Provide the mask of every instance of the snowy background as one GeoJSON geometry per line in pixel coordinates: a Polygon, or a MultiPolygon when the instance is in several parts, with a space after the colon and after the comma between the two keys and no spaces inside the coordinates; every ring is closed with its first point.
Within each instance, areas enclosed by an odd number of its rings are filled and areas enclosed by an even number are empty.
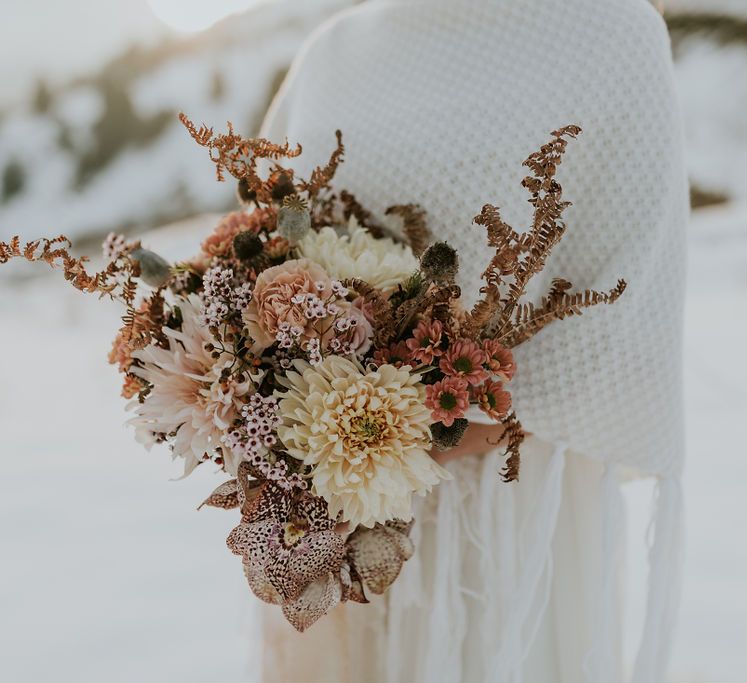
{"type": "MultiPolygon", "coordinates": [[[[172,481],[180,472],[163,452],[142,452],[124,426],[118,376],[104,361],[119,310],[60,286],[59,275],[16,264],[0,271],[0,549],[0,680],[15,683],[54,682],[250,680],[254,642],[252,605],[240,571],[223,542],[232,517],[215,510],[193,511],[217,480],[213,471],[201,468],[186,481],[172,481]]],[[[89,252],[110,228],[148,236],[149,244],[171,258],[187,256],[196,234],[213,224],[204,214],[232,207],[232,187],[214,183],[211,166],[174,119],[176,110],[218,125],[231,118],[240,130],[254,133],[301,40],[329,15],[352,0],[275,0],[206,29],[221,12],[248,8],[252,0],[181,1],[4,0],[0,42],[0,238],[68,232],[89,252]]],[[[673,661],[673,683],[741,683],[747,677],[747,494],[747,363],[747,76],[747,0],[672,0],[666,3],[676,56],[676,73],[687,126],[687,144],[695,210],[689,231],[690,259],[686,330],[686,365],[689,457],[685,483],[688,506],[688,545],[682,614],[673,661]]],[[[631,653],[638,638],[645,595],[644,531],[650,509],[651,485],[628,485],[630,591],[626,649],[631,653]]]]}

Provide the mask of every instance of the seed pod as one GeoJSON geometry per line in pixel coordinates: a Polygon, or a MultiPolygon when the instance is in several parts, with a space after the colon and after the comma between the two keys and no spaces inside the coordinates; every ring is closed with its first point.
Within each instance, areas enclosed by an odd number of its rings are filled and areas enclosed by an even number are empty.
{"type": "Polygon", "coordinates": [[[290,176],[283,172],[278,178],[271,191],[273,201],[282,202],[286,197],[296,193],[296,189],[290,176]]]}
{"type": "Polygon", "coordinates": [[[248,180],[245,177],[238,180],[237,193],[239,200],[243,203],[248,204],[256,200],[256,191],[252,190],[249,186],[248,180]]]}
{"type": "Polygon", "coordinates": [[[237,258],[243,261],[251,261],[262,253],[264,245],[261,239],[255,233],[248,231],[241,231],[233,238],[233,249],[237,258]]]}
{"type": "Polygon", "coordinates": [[[308,233],[311,227],[311,217],[307,202],[296,195],[292,195],[285,198],[282,206],[278,212],[277,219],[278,233],[292,245],[296,244],[299,241],[308,233]]]}
{"type": "Polygon", "coordinates": [[[152,251],[140,247],[130,252],[129,256],[140,265],[140,278],[147,284],[155,288],[159,288],[165,284],[171,277],[171,267],[167,261],[152,251]]]}
{"type": "Polygon", "coordinates": [[[468,420],[463,418],[457,418],[450,427],[446,427],[441,421],[430,426],[431,431],[433,446],[440,451],[446,451],[457,446],[460,442],[469,424],[468,420]]]}
{"type": "Polygon", "coordinates": [[[456,251],[445,242],[437,242],[429,247],[422,255],[420,264],[422,273],[427,280],[438,283],[449,283],[454,282],[458,269],[458,256],[456,251]]]}

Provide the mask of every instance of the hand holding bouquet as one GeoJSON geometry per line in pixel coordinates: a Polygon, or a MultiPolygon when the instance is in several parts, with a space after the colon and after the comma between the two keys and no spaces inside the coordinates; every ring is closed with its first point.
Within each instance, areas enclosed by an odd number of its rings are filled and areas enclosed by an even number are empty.
{"type": "Polygon", "coordinates": [[[425,213],[415,205],[396,205],[377,221],[348,192],[332,190],[331,182],[344,153],[341,135],[329,162],[302,180],[282,161],[297,156],[302,150],[234,134],[218,135],[181,117],[194,140],[208,149],[220,180],[230,173],[237,180],[242,209],[225,217],[201,245],[200,253],[190,261],[173,265],[122,236],[110,235],[104,246],[109,263],[102,272],[89,276],[84,261],[68,254],[65,237],[32,242],[22,248],[17,238],[0,245],[0,264],[18,256],[63,266],[66,278],[77,288],[118,299],[127,308],[109,358],[124,375],[123,395],[129,399],[137,438],[147,445],[165,441],[185,466],[185,475],[210,460],[230,476],[203,504],[240,511],[241,519],[228,538],[229,549],[241,558],[250,588],[261,599],[281,606],[286,618],[301,632],[341,601],[367,602],[367,593],[384,593],[414,550],[410,537],[413,495],[424,495],[449,474],[430,455],[431,448],[448,449],[458,444],[468,425],[467,412],[476,409],[504,427],[506,482],[518,479],[523,430],[512,408],[508,385],[517,370],[511,350],[553,321],[600,303],[614,303],[626,286],[622,280],[609,292],[570,292],[571,284],[558,278],[538,305],[522,302],[526,288],[564,234],[562,190],[554,177],[568,141],[581,131],[572,125],[553,133],[552,140],[526,161],[531,173],[523,182],[534,208],[533,226],[519,234],[503,221],[497,208],[486,204],[474,222],[485,229],[493,254],[486,266],[480,301],[467,309],[459,297],[457,252],[445,242],[430,243],[425,213]]]}

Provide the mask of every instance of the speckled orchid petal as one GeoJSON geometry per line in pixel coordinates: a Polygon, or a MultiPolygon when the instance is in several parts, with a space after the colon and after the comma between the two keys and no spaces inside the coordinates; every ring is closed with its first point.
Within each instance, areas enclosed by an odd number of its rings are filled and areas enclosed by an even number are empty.
{"type": "Polygon", "coordinates": [[[244,523],[252,523],[270,519],[285,522],[289,517],[291,506],[291,499],[287,492],[275,484],[268,481],[256,488],[245,493],[246,499],[242,509],[244,523]]]}
{"type": "Polygon", "coordinates": [[[239,505],[243,511],[247,502],[256,498],[263,482],[260,478],[261,474],[258,469],[246,461],[242,461],[238,466],[237,477],[238,486],[237,491],[237,496],[239,505]]]}
{"type": "Polygon", "coordinates": [[[296,513],[309,527],[313,531],[325,531],[333,529],[337,524],[336,520],[331,519],[329,515],[327,502],[322,498],[308,493],[301,496],[296,503],[295,508],[296,513]]]}
{"type": "Polygon", "coordinates": [[[251,534],[251,526],[242,523],[235,527],[230,533],[226,540],[226,544],[233,554],[238,555],[244,555],[248,550],[251,534]]]}
{"type": "Polygon", "coordinates": [[[279,592],[276,590],[262,569],[258,569],[250,563],[244,562],[244,572],[251,590],[257,597],[265,602],[272,604],[282,604],[283,599],[279,592]]]}
{"type": "Polygon", "coordinates": [[[359,528],[347,540],[348,557],[353,568],[357,571],[366,587],[376,594],[383,594],[400,573],[403,563],[411,557],[414,552],[414,547],[409,537],[398,528],[390,526],[376,525],[373,529],[359,528]]]}
{"type": "Polygon", "coordinates": [[[198,510],[205,506],[216,507],[224,509],[232,509],[239,506],[238,479],[231,479],[217,487],[201,504],[198,508],[198,510]]]}
{"type": "Polygon", "coordinates": [[[310,584],[306,588],[297,599],[288,602],[283,605],[283,612],[285,617],[294,628],[300,632],[304,631],[332,609],[342,600],[342,587],[339,579],[334,573],[330,572],[310,584]]]}
{"type": "Polygon", "coordinates": [[[364,604],[369,602],[365,595],[364,588],[360,577],[357,572],[349,563],[345,562],[340,569],[340,579],[342,587],[342,601],[345,602],[349,600],[355,602],[364,604]]]}
{"type": "Polygon", "coordinates": [[[284,600],[292,600],[298,597],[308,584],[329,571],[338,571],[343,560],[345,545],[343,538],[333,531],[309,532],[290,523],[281,523],[276,520],[269,519],[248,524],[242,522],[230,533],[227,543],[232,552],[243,557],[245,565],[263,574],[264,580],[271,584],[284,600]]]}
{"type": "Polygon", "coordinates": [[[338,572],[343,560],[345,549],[345,542],[341,536],[333,531],[310,532],[295,546],[291,550],[290,555],[286,563],[285,574],[283,578],[282,591],[288,599],[292,599],[299,595],[311,582],[328,572],[338,572]]]}

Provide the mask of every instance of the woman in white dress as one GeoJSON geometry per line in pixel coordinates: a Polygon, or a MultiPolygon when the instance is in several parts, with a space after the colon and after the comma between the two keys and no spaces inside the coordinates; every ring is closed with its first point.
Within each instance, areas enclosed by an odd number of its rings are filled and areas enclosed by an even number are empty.
{"type": "Polygon", "coordinates": [[[585,133],[570,145],[558,179],[574,206],[567,211],[568,232],[539,280],[543,289],[555,275],[567,277],[578,287],[610,288],[622,276],[630,287],[618,304],[550,327],[517,352],[518,373],[513,388],[514,406],[531,436],[524,445],[521,481],[500,483],[501,454],[488,446],[489,428],[473,425],[459,451],[446,456],[455,480],[443,484],[418,508],[413,537],[418,549],[384,599],[367,606],[343,605],[299,637],[274,609],[265,613],[263,681],[531,683],[614,683],[622,680],[620,565],[625,532],[620,483],[631,476],[657,476],[658,488],[647,617],[632,678],[638,683],[663,682],[676,608],[680,518],[679,476],[683,454],[680,360],[681,309],[687,191],[681,156],[681,131],[673,90],[669,42],[663,20],[645,0],[370,0],[332,19],[307,42],[267,117],[264,136],[302,142],[301,172],[327,157],[336,127],[343,130],[348,155],[335,180],[379,216],[390,203],[418,203],[427,210],[432,231],[460,250],[463,294],[475,298],[488,253],[483,230],[470,223],[485,202],[499,205],[507,222],[521,230],[530,224],[521,162],[563,124],[580,124],[585,133]]]}

